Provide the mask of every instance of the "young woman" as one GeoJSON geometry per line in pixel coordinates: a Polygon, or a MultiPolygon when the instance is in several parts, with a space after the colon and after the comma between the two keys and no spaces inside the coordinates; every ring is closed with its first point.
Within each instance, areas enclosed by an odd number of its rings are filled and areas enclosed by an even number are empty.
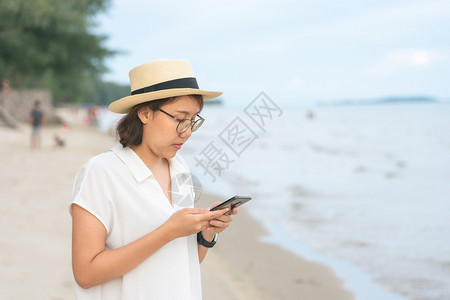
{"type": "Polygon", "coordinates": [[[132,95],[113,102],[110,106],[111,111],[126,114],[117,127],[120,144],[107,152],[91,158],[83,167],[76,179],[71,209],[73,221],[72,261],[78,299],[134,299],[201,299],[200,263],[204,258],[209,247],[213,246],[218,233],[228,227],[237,209],[230,212],[225,209],[212,212],[207,209],[193,208],[194,196],[187,165],[177,152],[189,138],[202,124],[204,120],[199,114],[205,101],[217,97],[222,93],[200,90],[188,61],[160,60],[142,65],[130,71],[130,78],[132,95]],[[184,176],[185,180],[176,180],[184,176]]]}

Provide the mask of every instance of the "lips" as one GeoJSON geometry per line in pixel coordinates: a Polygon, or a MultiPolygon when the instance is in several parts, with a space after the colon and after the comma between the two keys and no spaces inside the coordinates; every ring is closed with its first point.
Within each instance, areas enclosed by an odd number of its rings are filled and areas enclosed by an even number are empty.
{"type": "Polygon", "coordinates": [[[173,145],[176,149],[180,149],[181,148],[183,144],[173,144],[173,145]]]}

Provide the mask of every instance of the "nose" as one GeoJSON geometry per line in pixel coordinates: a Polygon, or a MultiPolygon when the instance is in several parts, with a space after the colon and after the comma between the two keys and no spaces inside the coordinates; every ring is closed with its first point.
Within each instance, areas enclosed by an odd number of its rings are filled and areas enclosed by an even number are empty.
{"type": "Polygon", "coordinates": [[[192,133],[192,125],[190,125],[184,132],[180,133],[179,132],[180,137],[182,137],[184,141],[185,141],[190,138],[190,137],[192,133]]]}

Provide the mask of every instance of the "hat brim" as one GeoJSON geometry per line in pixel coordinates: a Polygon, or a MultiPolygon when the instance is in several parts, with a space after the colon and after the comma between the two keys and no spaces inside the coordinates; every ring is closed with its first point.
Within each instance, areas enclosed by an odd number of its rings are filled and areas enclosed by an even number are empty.
{"type": "Polygon", "coordinates": [[[171,97],[175,97],[189,95],[200,95],[203,97],[203,101],[207,101],[219,97],[223,92],[206,91],[197,89],[187,88],[179,88],[177,89],[170,89],[140,94],[133,95],[122,98],[113,102],[109,106],[109,110],[115,113],[119,113],[121,114],[128,113],[134,105],[140,104],[145,102],[157,100],[171,97]]]}

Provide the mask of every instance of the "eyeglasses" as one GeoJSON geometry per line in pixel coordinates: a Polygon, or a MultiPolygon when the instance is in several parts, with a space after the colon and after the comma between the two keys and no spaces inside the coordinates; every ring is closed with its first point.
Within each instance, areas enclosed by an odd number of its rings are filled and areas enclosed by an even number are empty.
{"type": "Polygon", "coordinates": [[[179,119],[161,109],[157,109],[160,111],[169,116],[175,120],[179,122],[176,129],[178,133],[182,133],[186,131],[190,125],[191,127],[191,131],[194,132],[201,127],[201,126],[205,120],[205,119],[198,115],[197,114],[198,118],[197,120],[191,119],[179,119]]]}

